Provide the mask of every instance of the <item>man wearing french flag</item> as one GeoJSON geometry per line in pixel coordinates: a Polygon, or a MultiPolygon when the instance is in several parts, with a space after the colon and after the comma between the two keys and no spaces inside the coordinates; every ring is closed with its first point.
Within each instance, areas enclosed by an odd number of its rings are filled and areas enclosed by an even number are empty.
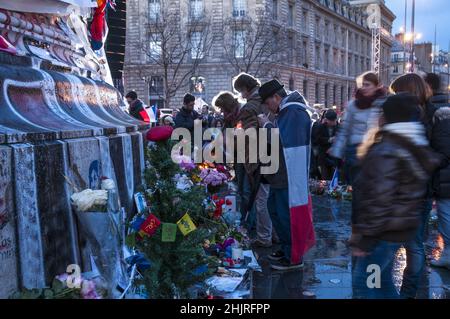
{"type": "MultiPolygon", "coordinates": [[[[271,268],[278,270],[293,270],[303,267],[303,256],[315,243],[315,237],[312,218],[312,204],[308,185],[311,132],[311,120],[306,108],[306,101],[300,93],[295,91],[288,95],[282,84],[276,80],[272,80],[260,86],[259,93],[271,112],[277,116],[273,124],[263,115],[259,117],[260,124],[270,132],[275,128],[278,128],[280,141],[279,154],[279,168],[275,174],[264,175],[264,181],[270,184],[270,190],[268,205],[273,224],[280,239],[282,249],[267,256],[272,261],[271,268]]],[[[278,151],[271,148],[271,152],[278,151]]]]}

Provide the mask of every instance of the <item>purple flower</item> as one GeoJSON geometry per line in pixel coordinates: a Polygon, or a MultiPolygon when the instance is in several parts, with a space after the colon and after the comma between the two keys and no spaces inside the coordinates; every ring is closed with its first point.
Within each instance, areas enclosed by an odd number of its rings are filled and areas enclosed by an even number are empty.
{"type": "Polygon", "coordinates": [[[81,289],[80,293],[82,298],[85,299],[101,299],[96,290],[96,286],[94,282],[89,280],[83,280],[81,289]]]}
{"type": "Polygon", "coordinates": [[[207,185],[218,186],[224,183],[228,180],[227,176],[223,173],[219,172],[215,169],[211,169],[207,168],[209,169],[202,169],[199,175],[199,176],[202,180],[202,184],[207,185]]]}
{"type": "Polygon", "coordinates": [[[196,167],[194,163],[190,162],[187,162],[183,161],[179,164],[181,168],[182,169],[186,171],[190,171],[194,169],[196,167]]]}

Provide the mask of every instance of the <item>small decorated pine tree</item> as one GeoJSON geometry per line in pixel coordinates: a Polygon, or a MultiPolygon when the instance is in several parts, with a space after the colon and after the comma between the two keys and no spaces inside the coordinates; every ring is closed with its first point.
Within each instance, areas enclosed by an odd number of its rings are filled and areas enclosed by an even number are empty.
{"type": "Polygon", "coordinates": [[[190,185],[189,190],[177,188],[177,174],[182,174],[183,172],[178,164],[173,162],[171,158],[171,151],[173,144],[170,140],[158,140],[146,149],[146,158],[148,165],[145,174],[145,180],[147,189],[146,195],[149,206],[149,210],[143,218],[147,218],[151,213],[159,220],[160,224],[154,233],[150,235],[142,234],[137,234],[136,246],[150,261],[151,267],[143,272],[143,282],[151,299],[189,298],[189,288],[195,284],[204,280],[211,272],[204,271],[209,260],[201,244],[211,235],[207,227],[198,227],[200,223],[204,223],[205,215],[203,204],[206,195],[204,186],[190,185]]]}

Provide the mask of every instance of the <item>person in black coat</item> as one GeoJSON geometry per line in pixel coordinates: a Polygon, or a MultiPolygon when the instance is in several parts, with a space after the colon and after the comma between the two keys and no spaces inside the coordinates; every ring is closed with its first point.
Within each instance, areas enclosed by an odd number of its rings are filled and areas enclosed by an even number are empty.
{"type": "Polygon", "coordinates": [[[315,120],[312,126],[311,135],[311,141],[312,147],[310,159],[310,178],[318,179],[322,179],[321,176],[318,165],[318,146],[315,139],[319,127],[324,120],[325,115],[326,111],[323,111],[319,118],[314,118],[315,115],[317,116],[317,114],[312,115],[314,116],[311,118],[315,120]]]}
{"type": "Polygon", "coordinates": [[[426,116],[431,128],[428,133],[432,148],[443,156],[443,160],[438,170],[433,177],[433,193],[436,199],[438,218],[438,228],[444,241],[444,250],[439,259],[430,261],[432,266],[450,268],[450,106],[447,95],[439,91],[441,84],[440,77],[433,73],[428,73],[424,80],[433,92],[433,96],[428,101],[426,109],[426,116]]]}
{"type": "Polygon", "coordinates": [[[194,136],[194,120],[203,118],[194,110],[195,100],[195,96],[191,95],[192,94],[186,93],[183,99],[183,106],[178,113],[175,118],[175,128],[185,128],[189,130],[191,135],[191,144],[193,148],[194,136]]]}
{"type": "Polygon", "coordinates": [[[331,147],[336,134],[338,128],[337,121],[337,113],[332,109],[326,111],[324,118],[323,123],[319,124],[318,125],[314,133],[313,139],[318,149],[318,165],[319,169],[322,179],[327,180],[331,180],[333,175],[334,169],[336,165],[336,160],[327,153],[331,147]]]}

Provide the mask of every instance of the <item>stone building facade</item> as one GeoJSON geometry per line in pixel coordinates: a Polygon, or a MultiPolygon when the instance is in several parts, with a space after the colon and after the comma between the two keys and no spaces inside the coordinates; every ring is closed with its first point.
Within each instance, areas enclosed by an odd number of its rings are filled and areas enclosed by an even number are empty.
{"type": "MultiPolygon", "coordinates": [[[[191,77],[194,83],[177,92],[169,107],[181,107],[183,94],[193,90],[208,103],[220,90],[232,90],[232,78],[239,73],[224,57],[224,38],[227,34],[230,20],[251,18],[254,22],[261,13],[270,20],[272,28],[286,31],[287,49],[281,54],[273,57],[270,69],[277,71],[260,77],[263,81],[275,76],[284,83],[288,89],[301,91],[307,98],[310,104],[321,104],[328,107],[344,105],[351,97],[355,89],[355,76],[371,68],[371,32],[367,26],[367,15],[364,8],[352,7],[344,0],[127,0],[127,40],[124,73],[125,90],[135,90],[146,103],[164,105],[162,92],[165,85],[159,75],[161,71],[159,67],[149,62],[145,55],[133,43],[148,43],[149,12],[158,8],[159,3],[168,3],[170,10],[179,10],[181,27],[188,23],[192,10],[201,10],[203,15],[209,19],[213,41],[208,55],[200,62],[196,71],[191,77]],[[201,89],[196,90],[199,81],[201,89]]],[[[381,2],[382,25],[383,29],[380,70],[382,81],[388,84],[392,41],[391,31],[394,14],[381,2]]]]}

